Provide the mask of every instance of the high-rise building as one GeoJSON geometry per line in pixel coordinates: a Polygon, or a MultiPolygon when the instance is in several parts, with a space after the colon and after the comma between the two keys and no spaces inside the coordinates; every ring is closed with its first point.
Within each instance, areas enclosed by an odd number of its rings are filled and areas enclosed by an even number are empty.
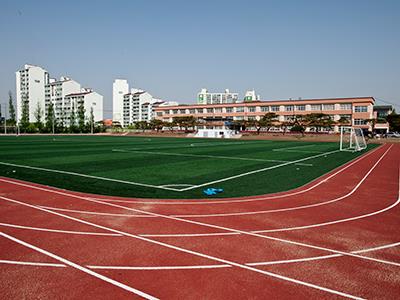
{"type": "Polygon", "coordinates": [[[129,92],[129,85],[127,81],[128,80],[120,79],[116,79],[113,84],[113,117],[112,117],[114,122],[119,122],[121,125],[123,122],[123,115],[124,99],[124,95],[128,94],[129,92]]]}
{"type": "Polygon", "coordinates": [[[28,110],[29,116],[29,122],[35,122],[35,110],[36,112],[39,106],[43,112],[45,107],[45,86],[49,81],[49,75],[47,71],[41,67],[32,65],[26,64],[23,69],[16,72],[16,94],[17,116],[17,122],[21,121],[23,106],[25,103],[28,110]]]}
{"type": "Polygon", "coordinates": [[[238,93],[232,93],[227,89],[226,88],[224,93],[211,93],[206,89],[204,88],[198,93],[197,98],[197,103],[200,104],[217,104],[236,103],[238,100],[238,93]]]}
{"type": "Polygon", "coordinates": [[[126,127],[136,122],[141,121],[149,121],[154,118],[153,108],[153,104],[157,103],[159,100],[153,98],[152,95],[145,91],[139,91],[132,93],[128,93],[124,95],[123,108],[123,119],[122,126],[126,127]]]}
{"type": "Polygon", "coordinates": [[[254,89],[252,90],[246,91],[244,98],[244,101],[247,102],[260,100],[260,95],[256,95],[256,93],[254,89]]]}

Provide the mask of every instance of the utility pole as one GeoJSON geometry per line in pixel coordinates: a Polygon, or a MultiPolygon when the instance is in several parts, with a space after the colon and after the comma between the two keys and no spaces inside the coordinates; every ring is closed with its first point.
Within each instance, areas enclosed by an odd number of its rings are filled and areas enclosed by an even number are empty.
{"type": "Polygon", "coordinates": [[[4,116],[5,114],[4,121],[4,133],[6,136],[7,132],[7,122],[6,124],[7,120],[7,103],[5,103],[5,112],[4,116]]]}

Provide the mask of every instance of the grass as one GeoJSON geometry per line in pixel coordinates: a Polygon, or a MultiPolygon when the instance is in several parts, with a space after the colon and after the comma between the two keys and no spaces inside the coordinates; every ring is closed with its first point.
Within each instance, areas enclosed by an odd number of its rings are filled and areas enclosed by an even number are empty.
{"type": "MultiPolygon", "coordinates": [[[[118,182],[74,175],[0,164],[0,176],[10,177],[77,191],[108,195],[149,198],[207,198],[203,193],[204,188],[212,187],[223,188],[224,192],[214,197],[230,197],[254,195],[289,190],[300,186],[355,158],[362,153],[338,152],[324,154],[338,149],[338,143],[321,143],[278,141],[258,141],[145,137],[77,136],[1,136],[0,141],[0,162],[100,177],[107,179],[126,182],[118,182]],[[314,158],[301,161],[302,164],[290,164],[276,168],[195,188],[195,186],[245,173],[275,166],[284,162],[304,159],[313,156],[319,156],[314,158]],[[177,189],[190,188],[185,191],[170,190],[168,188],[177,189]]],[[[368,150],[377,145],[369,145],[368,150]]]]}

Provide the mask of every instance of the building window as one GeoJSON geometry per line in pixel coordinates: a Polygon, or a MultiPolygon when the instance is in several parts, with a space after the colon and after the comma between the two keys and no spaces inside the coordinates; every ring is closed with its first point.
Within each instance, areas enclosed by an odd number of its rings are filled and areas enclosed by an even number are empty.
{"type": "Polygon", "coordinates": [[[249,107],[248,110],[249,108],[249,112],[256,112],[256,107],[249,107]]]}
{"type": "Polygon", "coordinates": [[[367,121],[363,119],[354,119],[354,125],[366,125],[367,123],[367,121]]]}
{"type": "Polygon", "coordinates": [[[271,106],[271,110],[272,112],[276,112],[280,110],[280,107],[278,106],[271,106]]]}
{"type": "Polygon", "coordinates": [[[198,108],[200,109],[196,109],[196,111],[198,114],[202,114],[204,110],[202,109],[204,108],[198,108]]]}
{"type": "Polygon", "coordinates": [[[213,108],[207,108],[207,113],[213,113],[213,108]]]}
{"type": "Polygon", "coordinates": [[[185,109],[181,109],[180,112],[180,114],[185,114],[186,112],[186,110],[185,109]]]}
{"type": "Polygon", "coordinates": [[[355,112],[366,112],[368,111],[367,106],[355,106],[355,112]]]}
{"type": "Polygon", "coordinates": [[[334,110],[334,104],[324,104],[323,106],[323,110],[334,110]]]}
{"type": "Polygon", "coordinates": [[[244,112],[244,107],[236,107],[236,112],[244,112]]]}
{"type": "Polygon", "coordinates": [[[176,108],[174,111],[173,109],[173,114],[178,114],[178,110],[176,108]]]}
{"type": "Polygon", "coordinates": [[[268,112],[269,111],[269,107],[267,106],[262,106],[261,108],[261,112],[268,112]]]}
{"type": "Polygon", "coordinates": [[[311,105],[311,110],[314,111],[320,111],[321,109],[321,105],[319,104],[313,104],[315,105],[311,105]]]}
{"type": "Polygon", "coordinates": [[[296,105],[296,110],[299,111],[305,111],[305,105],[296,105]]]}
{"type": "Polygon", "coordinates": [[[226,113],[232,113],[233,111],[233,107],[226,107],[225,111],[226,109],[226,113]]]}
{"type": "Polygon", "coordinates": [[[162,116],[164,114],[161,112],[157,112],[157,116],[162,116]]]}
{"type": "Polygon", "coordinates": [[[351,110],[352,108],[352,104],[350,103],[341,103],[340,105],[340,109],[343,110],[351,110]]]}
{"type": "Polygon", "coordinates": [[[294,110],[294,106],[292,105],[286,105],[285,107],[285,111],[293,111],[294,110]]]}
{"type": "Polygon", "coordinates": [[[189,113],[191,114],[195,114],[195,109],[189,109],[189,113]]]}
{"type": "Polygon", "coordinates": [[[214,112],[217,113],[222,113],[222,108],[215,108],[214,112]]]}

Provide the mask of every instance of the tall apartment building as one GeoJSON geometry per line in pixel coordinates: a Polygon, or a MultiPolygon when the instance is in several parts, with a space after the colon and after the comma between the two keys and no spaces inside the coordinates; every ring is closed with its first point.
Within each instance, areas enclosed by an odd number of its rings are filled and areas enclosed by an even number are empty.
{"type": "Polygon", "coordinates": [[[232,93],[227,89],[226,88],[224,93],[211,93],[206,89],[204,88],[198,93],[197,98],[197,103],[200,104],[219,104],[232,103],[236,103],[238,100],[238,93],[232,93]]]}
{"type": "Polygon", "coordinates": [[[119,122],[121,125],[123,122],[123,113],[124,99],[124,95],[128,94],[129,92],[129,85],[127,81],[128,80],[120,79],[116,79],[113,84],[113,114],[112,118],[114,122],[119,122]]]}
{"type": "Polygon", "coordinates": [[[205,125],[219,129],[224,127],[227,122],[238,120],[249,120],[254,119],[258,120],[263,117],[266,113],[271,112],[275,113],[278,117],[278,121],[283,122],[293,120],[298,115],[304,115],[312,113],[323,113],[328,115],[337,123],[334,127],[334,131],[338,131],[338,125],[352,126],[372,130],[371,125],[368,120],[374,118],[373,106],[375,101],[373,97],[359,97],[357,98],[308,99],[300,100],[259,101],[237,103],[215,104],[182,105],[165,107],[161,106],[155,107],[156,118],[170,123],[174,117],[191,116],[203,120],[205,125]],[[342,125],[338,120],[342,120],[342,125]]]}
{"type": "Polygon", "coordinates": [[[27,107],[29,112],[29,122],[36,122],[34,114],[37,109],[39,105],[43,111],[45,106],[45,86],[49,81],[49,73],[44,69],[38,66],[26,64],[23,69],[16,72],[16,95],[17,117],[17,121],[21,120],[23,103],[27,103],[27,107]]]}
{"type": "Polygon", "coordinates": [[[136,122],[141,121],[150,121],[154,116],[153,109],[153,105],[159,102],[159,100],[153,98],[152,95],[145,91],[135,91],[133,88],[133,92],[125,94],[123,99],[123,119],[122,126],[126,127],[127,126],[131,125],[136,122]]]}
{"type": "Polygon", "coordinates": [[[94,122],[101,121],[103,118],[103,96],[95,92],[91,89],[81,87],[79,83],[67,77],[62,77],[57,81],[52,78],[45,88],[45,112],[46,118],[50,103],[53,103],[56,119],[59,124],[64,124],[64,126],[70,126],[70,122],[72,111],[76,115],[80,106],[83,105],[85,110],[85,118],[89,120],[90,118],[90,112],[93,108],[94,122]]]}

